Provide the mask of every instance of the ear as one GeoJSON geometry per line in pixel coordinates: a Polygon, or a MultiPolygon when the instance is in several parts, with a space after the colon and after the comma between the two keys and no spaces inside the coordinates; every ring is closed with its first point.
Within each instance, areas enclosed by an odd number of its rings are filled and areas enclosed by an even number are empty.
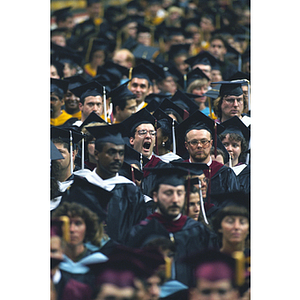
{"type": "Polygon", "coordinates": [[[74,162],[76,156],[78,152],[78,149],[74,149],[73,151],[72,158],[74,162]]]}
{"type": "Polygon", "coordinates": [[[187,151],[188,149],[188,144],[185,140],[185,147],[187,151]]]}
{"type": "Polygon", "coordinates": [[[80,101],[78,106],[80,110],[81,112],[83,108],[83,105],[80,101]]]}
{"type": "Polygon", "coordinates": [[[152,198],[155,203],[157,203],[158,202],[157,193],[155,190],[152,195],[152,198]]]}
{"type": "Polygon", "coordinates": [[[115,106],[115,111],[117,115],[121,110],[119,106],[117,106],[119,105],[115,106]]]}
{"type": "Polygon", "coordinates": [[[130,144],[133,146],[134,144],[134,139],[135,138],[131,137],[129,139],[130,144]]]}
{"type": "Polygon", "coordinates": [[[61,101],[61,105],[62,107],[65,103],[64,98],[62,98],[61,101]]]}
{"type": "Polygon", "coordinates": [[[168,139],[170,139],[166,136],[165,135],[162,139],[163,142],[167,142],[168,139]]]}

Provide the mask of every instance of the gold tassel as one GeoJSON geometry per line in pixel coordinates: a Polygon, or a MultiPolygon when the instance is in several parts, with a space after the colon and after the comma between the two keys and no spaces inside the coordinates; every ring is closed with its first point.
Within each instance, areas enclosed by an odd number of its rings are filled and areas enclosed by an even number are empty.
{"type": "Polygon", "coordinates": [[[235,280],[237,285],[240,286],[244,284],[245,280],[245,257],[243,251],[235,251],[234,253],[233,251],[232,257],[235,259],[236,263],[236,270],[235,274],[236,274],[235,280]]]}
{"type": "Polygon", "coordinates": [[[63,235],[63,239],[67,242],[71,241],[70,240],[70,224],[69,217],[67,216],[61,216],[60,218],[59,216],[59,221],[60,219],[63,223],[62,228],[63,235]]]}
{"type": "Polygon", "coordinates": [[[165,272],[166,280],[170,278],[171,278],[171,272],[172,264],[171,264],[172,262],[171,258],[167,257],[163,258],[165,259],[165,272]]]}
{"type": "Polygon", "coordinates": [[[88,46],[85,59],[87,61],[85,62],[89,62],[89,57],[92,49],[93,43],[93,42],[95,38],[91,38],[90,37],[88,46]]]}
{"type": "MultiPolygon", "coordinates": [[[[128,79],[131,80],[132,79],[132,72],[133,68],[131,67],[129,70],[129,75],[128,79]]],[[[128,83],[128,89],[130,89],[131,83],[131,81],[128,83]]]]}

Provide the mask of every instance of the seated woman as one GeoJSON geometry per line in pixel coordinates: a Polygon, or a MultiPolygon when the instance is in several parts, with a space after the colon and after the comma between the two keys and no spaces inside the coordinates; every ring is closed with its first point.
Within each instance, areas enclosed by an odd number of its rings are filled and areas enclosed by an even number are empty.
{"type": "Polygon", "coordinates": [[[250,166],[246,163],[246,159],[248,148],[248,142],[250,138],[250,129],[236,116],[222,123],[222,126],[224,126],[225,130],[219,134],[220,139],[222,143],[228,152],[231,158],[231,165],[229,165],[234,171],[239,181],[241,190],[247,193],[250,193],[250,166]]]}
{"type": "Polygon", "coordinates": [[[69,239],[65,244],[63,251],[64,260],[59,265],[59,274],[55,283],[57,287],[58,291],[62,292],[68,281],[72,279],[81,282],[85,284],[90,285],[93,276],[86,264],[93,263],[103,262],[107,260],[107,256],[97,250],[107,242],[108,238],[104,233],[102,220],[100,223],[97,215],[88,208],[76,203],[69,203],[65,202],[58,206],[56,210],[52,214],[52,218],[58,218],[62,216],[67,216],[69,219],[69,239]]]}

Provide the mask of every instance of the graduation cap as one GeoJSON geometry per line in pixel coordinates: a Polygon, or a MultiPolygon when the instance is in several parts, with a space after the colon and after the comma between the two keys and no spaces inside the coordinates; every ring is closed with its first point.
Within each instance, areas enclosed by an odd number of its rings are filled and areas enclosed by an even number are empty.
{"type": "Polygon", "coordinates": [[[200,53],[196,55],[185,60],[185,62],[191,66],[192,67],[198,64],[206,65],[210,65],[211,66],[217,63],[218,61],[216,58],[207,51],[201,51],[200,53]]]}
{"type": "Polygon", "coordinates": [[[137,30],[137,34],[140,33],[151,33],[151,29],[147,26],[144,25],[140,23],[138,23],[137,30]]]}
{"type": "Polygon", "coordinates": [[[247,85],[247,80],[248,82],[250,81],[250,77],[248,73],[243,72],[239,71],[238,71],[232,75],[229,79],[229,81],[238,80],[245,80],[245,83],[241,85],[247,85]]]}
{"type": "Polygon", "coordinates": [[[110,90],[116,87],[120,82],[120,78],[116,75],[112,73],[107,70],[102,66],[98,66],[97,70],[97,74],[92,80],[97,82],[103,86],[104,86],[110,90]]]}
{"type": "Polygon", "coordinates": [[[157,64],[147,59],[143,58],[139,58],[137,59],[136,60],[136,66],[143,64],[159,76],[159,77],[155,79],[160,80],[161,80],[165,78],[165,73],[163,68],[157,64]]]}
{"type": "Polygon", "coordinates": [[[63,21],[67,19],[65,18],[72,17],[73,15],[72,11],[71,13],[72,6],[69,6],[58,10],[56,10],[52,12],[52,16],[55,17],[55,20],[57,24],[59,21],[63,21]]]}
{"type": "Polygon", "coordinates": [[[73,128],[60,128],[56,126],[51,126],[50,131],[51,129],[51,131],[50,135],[52,140],[56,139],[60,139],[61,140],[69,145],[70,145],[70,130],[72,134],[72,140],[74,144],[78,144],[80,140],[84,138],[84,134],[79,133],[78,131],[73,128]]]}
{"type": "Polygon", "coordinates": [[[147,108],[149,112],[151,112],[155,110],[157,108],[153,109],[151,107],[151,110],[148,109],[149,104],[153,101],[157,102],[159,104],[166,98],[171,98],[171,95],[168,95],[160,93],[151,93],[145,97],[145,102],[148,103],[147,108]]]}
{"type": "Polygon", "coordinates": [[[50,139],[50,159],[53,160],[57,160],[64,159],[64,158],[60,152],[56,147],[50,139]]]}
{"type": "Polygon", "coordinates": [[[128,163],[124,157],[124,161],[122,166],[120,170],[119,169],[119,174],[125,177],[134,182],[135,182],[135,180],[141,181],[143,177],[143,172],[138,169],[135,167],[130,164],[132,163],[128,163]]]}
{"type": "Polygon", "coordinates": [[[90,61],[93,53],[99,50],[104,50],[102,51],[107,52],[109,48],[110,44],[110,42],[108,39],[102,38],[90,38],[88,44],[87,50],[85,55],[85,59],[86,61],[90,61]]]}
{"type": "Polygon", "coordinates": [[[131,75],[129,79],[136,78],[146,79],[149,83],[151,85],[152,85],[152,81],[158,78],[159,76],[158,74],[154,72],[148,67],[144,64],[140,64],[132,69],[132,71],[131,75]]]}
{"type": "Polygon", "coordinates": [[[171,27],[166,27],[166,30],[169,37],[176,36],[184,36],[183,29],[180,27],[173,27],[169,26],[171,27]]]}
{"type": "MultiPolygon", "coordinates": [[[[172,113],[174,112],[178,114],[181,118],[183,120],[189,116],[189,115],[188,111],[185,110],[180,107],[170,100],[171,99],[165,98],[161,103],[159,106],[160,109],[167,113],[172,113]]],[[[177,121],[178,123],[182,123],[178,120],[177,121]]]]}
{"type": "Polygon", "coordinates": [[[215,149],[215,155],[216,157],[217,146],[216,148],[217,142],[217,127],[222,125],[216,123],[210,118],[201,112],[201,111],[198,110],[191,115],[189,117],[176,127],[177,141],[177,145],[179,145],[178,153],[184,153],[186,150],[184,145],[185,137],[188,132],[193,129],[201,130],[202,129],[206,130],[210,132],[214,141],[215,149]]]}
{"type": "MultiPolygon", "coordinates": [[[[199,108],[197,104],[193,101],[183,92],[179,90],[177,90],[170,100],[171,101],[181,108],[185,110],[190,114],[191,114],[198,110],[199,108]]],[[[196,96],[199,97],[199,95],[196,96]]]]}
{"type": "Polygon", "coordinates": [[[120,79],[124,76],[128,77],[129,70],[128,68],[115,63],[113,61],[109,60],[107,61],[106,61],[103,67],[105,69],[110,73],[116,76],[120,79]]]}
{"type": "Polygon", "coordinates": [[[227,95],[239,96],[243,94],[243,89],[242,91],[241,85],[245,82],[242,80],[237,80],[233,81],[226,81],[212,82],[212,84],[221,84],[219,92],[219,97],[221,97],[227,95]]]}
{"type": "Polygon", "coordinates": [[[69,64],[81,66],[83,61],[83,58],[79,52],[80,51],[75,51],[71,48],[67,46],[63,47],[51,42],[51,49],[56,59],[62,63],[69,63],[69,64]]]}
{"type": "Polygon", "coordinates": [[[108,124],[108,123],[103,120],[100,116],[93,111],[89,114],[89,115],[81,125],[80,128],[79,126],[80,131],[86,126],[93,123],[101,123],[109,125],[108,124]]]}
{"type": "Polygon", "coordinates": [[[128,88],[128,84],[130,80],[112,90],[108,93],[108,97],[111,97],[111,102],[112,102],[114,106],[120,105],[120,103],[130,99],[136,99],[136,95],[131,92],[128,88]]]}
{"type": "Polygon", "coordinates": [[[217,99],[219,96],[219,90],[221,85],[220,84],[216,84],[218,85],[215,85],[205,93],[202,95],[205,96],[209,97],[213,99],[217,99]]]}
{"type": "Polygon", "coordinates": [[[54,93],[61,99],[63,98],[65,93],[67,92],[69,83],[65,81],[60,79],[50,78],[50,93],[54,93]]]}
{"type": "Polygon", "coordinates": [[[68,82],[69,83],[68,88],[70,90],[80,86],[88,82],[87,81],[82,75],[75,75],[73,76],[64,78],[64,80],[68,82]]]}
{"type": "Polygon", "coordinates": [[[158,53],[159,49],[158,47],[150,46],[146,46],[142,44],[138,44],[132,52],[135,58],[138,59],[142,58],[148,60],[152,60],[156,53],[158,53]]]}
{"type": "Polygon", "coordinates": [[[210,81],[210,79],[201,69],[197,67],[198,68],[193,69],[189,72],[181,77],[177,82],[184,90],[194,81],[198,79],[202,79],[203,78],[208,80],[206,81],[210,81]]]}
{"type": "Polygon", "coordinates": [[[122,137],[122,133],[123,129],[120,122],[119,124],[115,124],[99,126],[86,127],[87,131],[93,136],[96,138],[95,146],[96,150],[97,148],[98,143],[112,143],[116,145],[124,145],[124,141],[122,137]]]}
{"type": "Polygon", "coordinates": [[[221,124],[223,127],[224,128],[220,127],[218,129],[218,135],[223,134],[231,133],[235,133],[239,135],[245,139],[247,141],[249,141],[250,137],[250,129],[243,123],[239,117],[235,116],[233,116],[233,117],[221,123],[221,124]]]}
{"type": "Polygon", "coordinates": [[[83,103],[84,103],[84,99],[89,96],[103,96],[103,86],[99,83],[97,81],[93,80],[94,81],[90,81],[78,87],[71,89],[70,91],[78,97],[80,98],[80,102],[83,103]]]}
{"type": "Polygon", "coordinates": [[[155,175],[156,175],[155,180],[155,184],[154,186],[156,187],[160,184],[165,184],[173,186],[184,185],[185,185],[186,177],[191,174],[196,175],[194,172],[178,166],[175,166],[171,164],[166,164],[159,167],[151,168],[144,168],[144,171],[145,170],[155,175]]]}
{"type": "Polygon", "coordinates": [[[133,114],[122,122],[121,123],[124,129],[124,134],[129,137],[134,136],[135,132],[135,130],[139,125],[144,124],[151,124],[155,127],[156,123],[156,119],[150,114],[146,108],[144,108],[133,114]]]}

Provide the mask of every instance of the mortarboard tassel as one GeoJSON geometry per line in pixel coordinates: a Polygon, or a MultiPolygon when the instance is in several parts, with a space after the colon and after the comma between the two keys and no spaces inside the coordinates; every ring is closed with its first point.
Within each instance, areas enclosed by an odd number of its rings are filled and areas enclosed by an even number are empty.
{"type": "Polygon", "coordinates": [[[185,91],[186,91],[187,85],[187,74],[185,74],[183,75],[184,81],[184,88],[183,86],[184,90],[185,91]]]}
{"type": "Polygon", "coordinates": [[[135,182],[134,169],[131,165],[131,173],[132,181],[135,182]]]}
{"type": "MultiPolygon", "coordinates": [[[[158,147],[157,138],[157,134],[155,136],[155,144],[156,154],[159,155],[158,147]]],[[[155,119],[155,131],[157,132],[157,119],[155,119]]]]}
{"type": "Polygon", "coordinates": [[[210,224],[209,223],[206,216],[204,204],[202,193],[201,188],[201,182],[199,178],[198,177],[199,191],[200,201],[201,209],[204,220],[206,224],[210,224]]]}
{"type": "Polygon", "coordinates": [[[103,95],[104,109],[104,114],[105,122],[107,122],[107,115],[106,100],[106,90],[104,85],[103,87],[103,95]]]}
{"type": "Polygon", "coordinates": [[[186,205],[187,209],[186,210],[186,214],[188,217],[189,212],[190,192],[190,171],[188,171],[188,175],[187,190],[186,205]]]}
{"type": "Polygon", "coordinates": [[[245,257],[243,251],[237,251],[233,252],[232,256],[235,260],[236,269],[235,272],[235,279],[236,283],[238,286],[242,286],[244,284],[245,280],[245,257]]]}
{"type": "Polygon", "coordinates": [[[109,105],[109,109],[110,123],[112,124],[114,119],[113,118],[113,106],[111,101],[109,105]]]}
{"type": "Polygon", "coordinates": [[[240,53],[238,56],[238,71],[240,71],[241,73],[242,67],[242,56],[240,53]]]}
{"type": "Polygon", "coordinates": [[[214,155],[216,159],[217,156],[217,124],[215,120],[214,127],[214,155]]]}
{"type": "Polygon", "coordinates": [[[172,267],[171,262],[171,258],[167,257],[163,258],[165,259],[165,273],[166,279],[167,281],[170,277],[171,279],[171,269],[172,267]]]}
{"type": "Polygon", "coordinates": [[[73,141],[72,132],[73,131],[69,130],[70,136],[70,162],[71,174],[73,174],[73,141]]]}
{"type": "Polygon", "coordinates": [[[63,222],[62,229],[63,236],[62,236],[65,241],[68,242],[70,241],[70,228],[69,230],[70,224],[69,217],[67,216],[60,216],[59,219],[60,220],[63,222]]]}
{"type": "Polygon", "coordinates": [[[143,156],[141,152],[140,154],[140,169],[142,172],[143,168],[143,156]]]}
{"type": "Polygon", "coordinates": [[[176,144],[175,129],[175,121],[173,118],[172,125],[172,131],[173,147],[173,153],[176,154],[176,144]]]}
{"type": "Polygon", "coordinates": [[[249,112],[251,108],[250,105],[250,84],[248,80],[247,79],[248,89],[248,108],[249,112]]]}
{"type": "Polygon", "coordinates": [[[90,38],[89,41],[86,53],[85,61],[89,62],[89,59],[91,51],[93,44],[95,38],[90,38]]]}
{"type": "Polygon", "coordinates": [[[83,136],[81,147],[82,145],[81,160],[81,168],[83,171],[84,167],[84,158],[85,144],[85,140],[83,136]]]}
{"type": "Polygon", "coordinates": [[[128,89],[130,89],[132,76],[132,71],[133,69],[132,66],[129,70],[129,74],[128,78],[130,81],[128,84],[128,89]]]}
{"type": "Polygon", "coordinates": [[[229,167],[232,168],[232,159],[230,153],[229,156],[229,167]]]}
{"type": "Polygon", "coordinates": [[[211,99],[212,98],[208,97],[209,111],[210,112],[209,115],[211,119],[212,117],[212,110],[211,99]]]}

